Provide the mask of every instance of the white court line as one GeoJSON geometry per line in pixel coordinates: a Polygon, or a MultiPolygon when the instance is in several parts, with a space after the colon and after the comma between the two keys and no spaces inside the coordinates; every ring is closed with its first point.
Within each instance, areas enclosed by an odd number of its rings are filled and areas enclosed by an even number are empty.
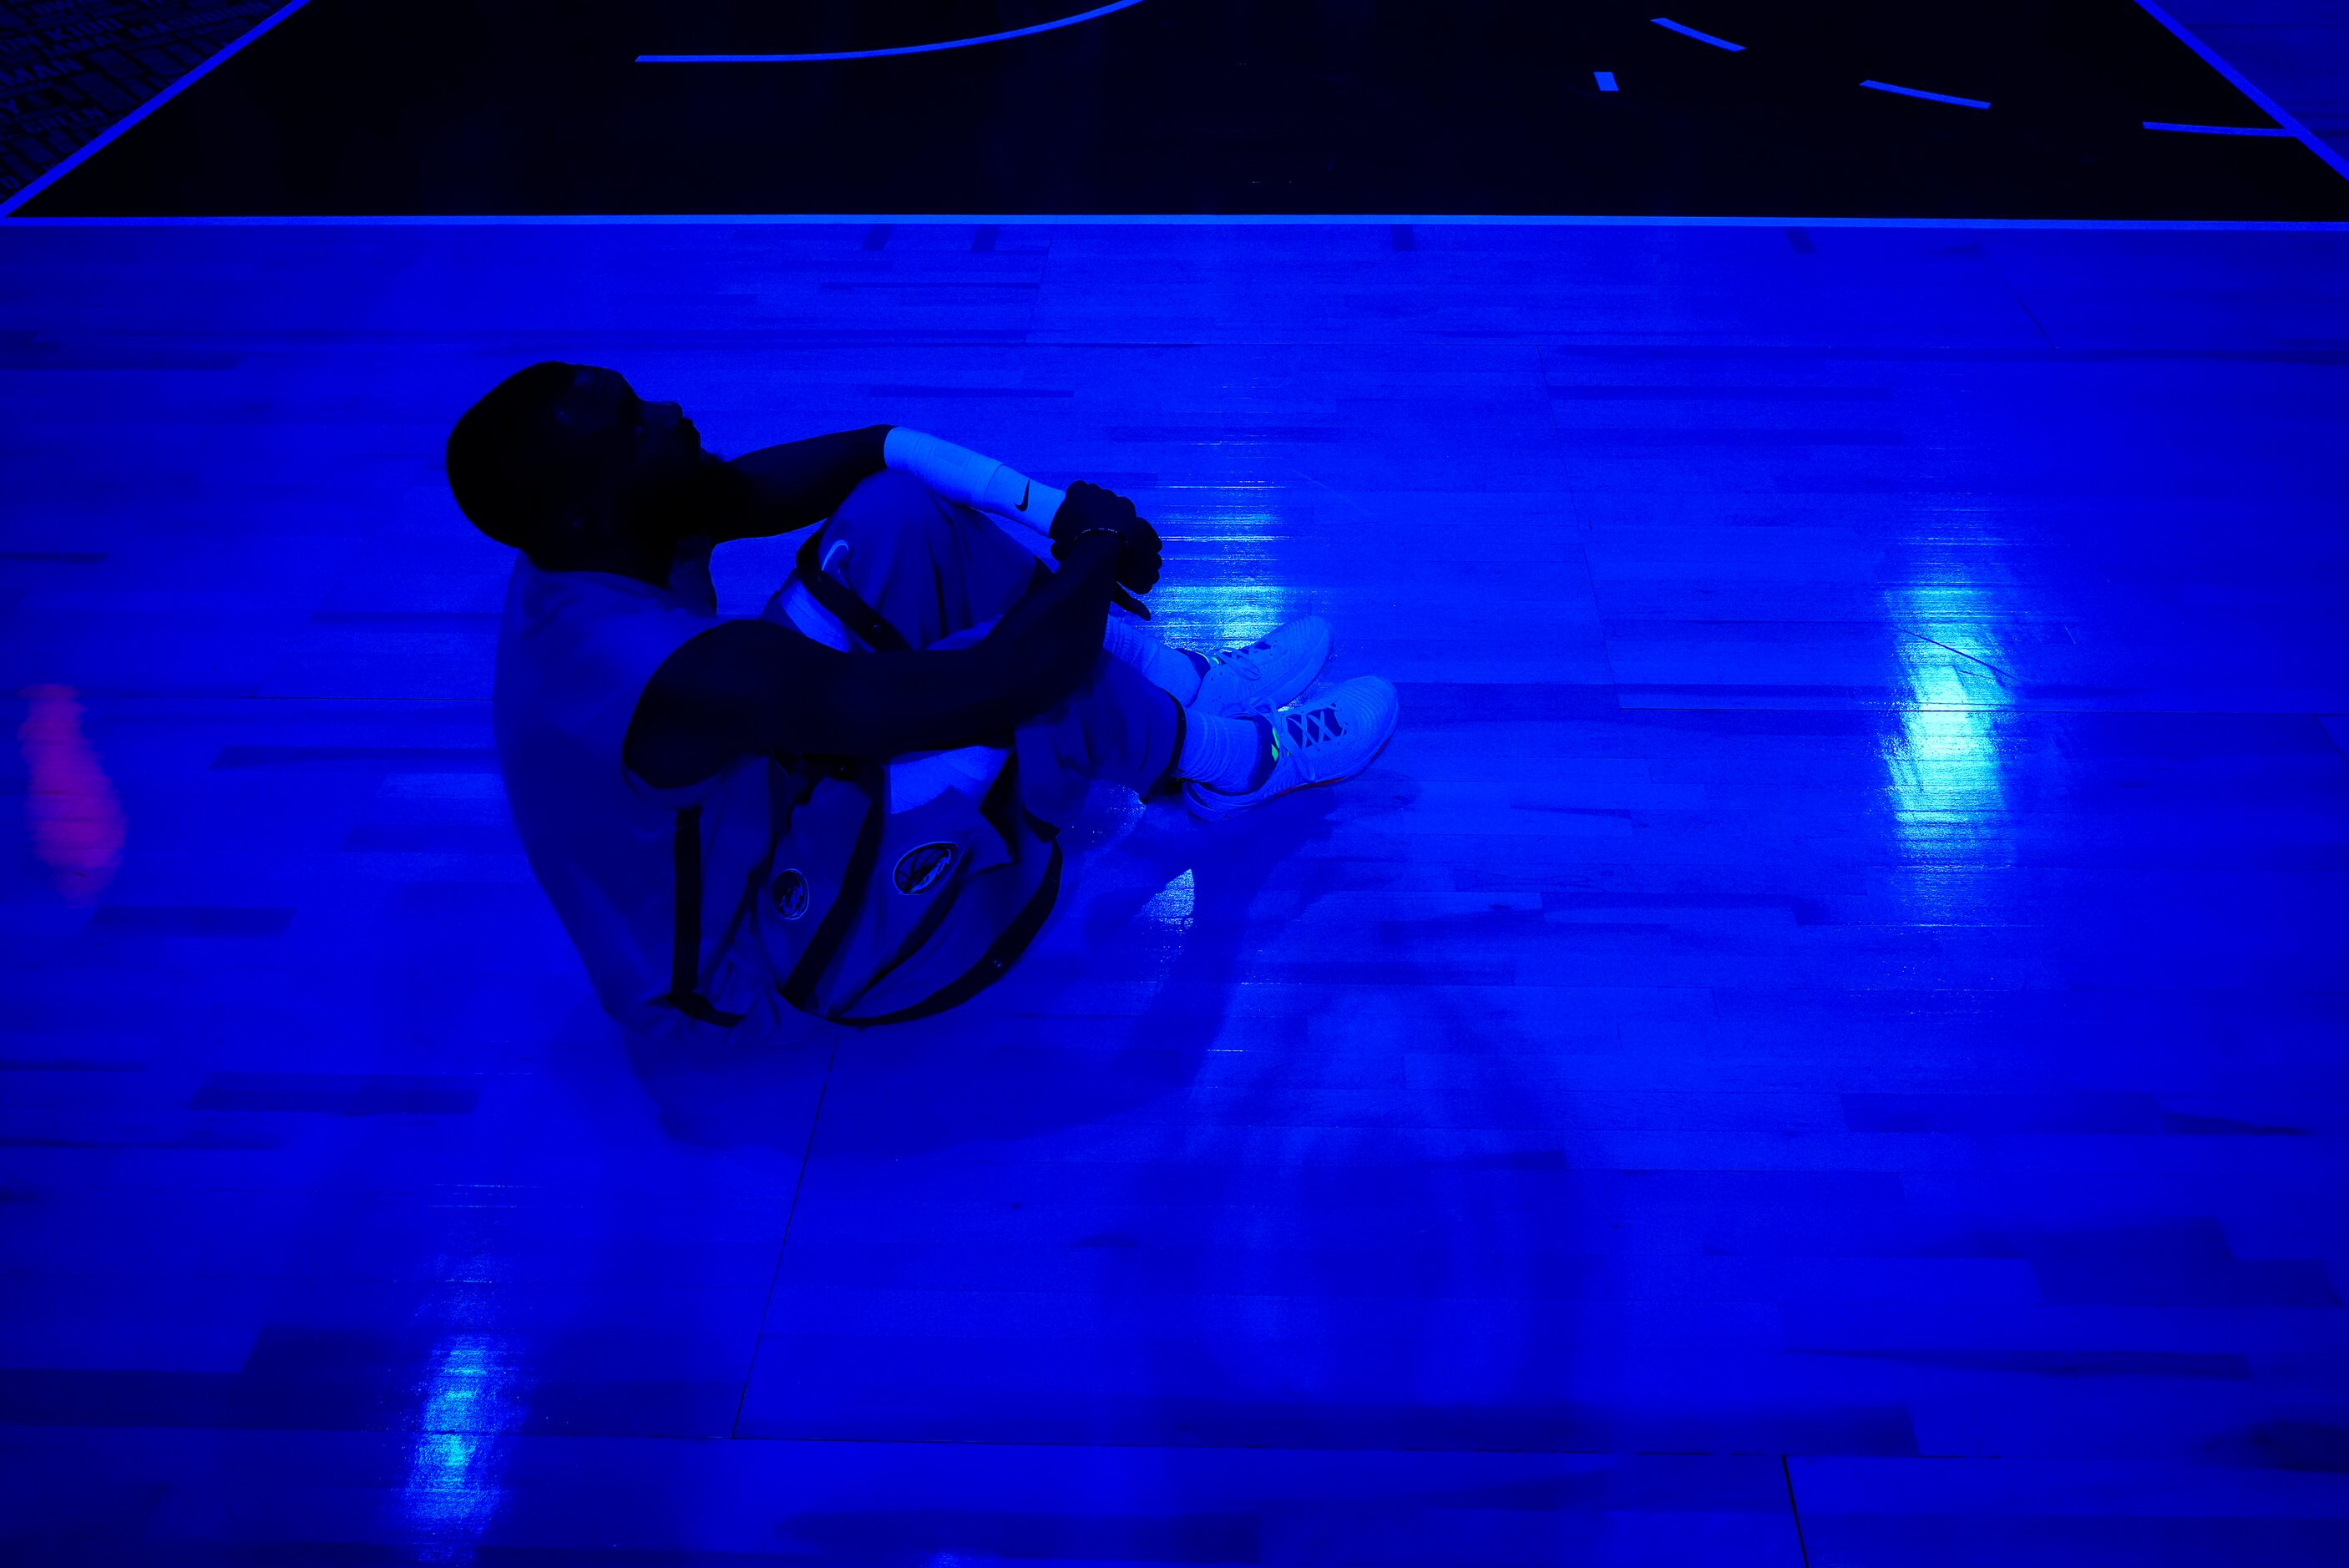
{"type": "Polygon", "coordinates": [[[2170,122],[2144,121],[2142,129],[2159,131],[2230,136],[2296,139],[2291,130],[2281,128],[2251,128],[2170,122]]]}
{"type": "Polygon", "coordinates": [[[0,219],[11,218],[20,207],[80,165],[222,64],[303,7],[308,0],[293,0],[216,53],[0,204],[0,219]]]}
{"type": "Polygon", "coordinates": [[[1982,100],[1897,85],[1868,78],[1859,83],[1862,88],[1887,93],[1979,109],[1987,109],[1992,107],[1989,100],[1982,100]]]}
{"type": "Polygon", "coordinates": [[[1658,16],[1651,19],[1652,24],[1717,48],[1731,52],[1744,52],[1745,46],[1668,18],[1658,16]]]}
{"type": "Polygon", "coordinates": [[[2268,95],[2203,43],[2153,0],[2135,0],[2140,7],[2226,78],[2281,126],[2344,178],[2349,180],[2349,160],[2328,146],[2268,95]]]}
{"type": "Polygon", "coordinates": [[[2349,221],[1673,215],[1329,213],[1278,214],[1102,213],[865,213],[526,214],[256,215],[176,217],[33,217],[10,219],[0,230],[26,228],[299,227],[529,227],[747,226],[868,228],[874,225],[1030,227],[1269,227],[1318,228],[1412,225],[1433,227],[1550,228],[1789,228],[2057,231],[2349,232],[2349,221]]]}
{"type": "MultiPolygon", "coordinates": [[[[1815,227],[2273,232],[2334,232],[2349,230],[2349,222],[2315,221],[2195,220],[2116,220],[1557,215],[1295,214],[1286,215],[1103,214],[818,214],[386,215],[16,218],[22,206],[308,3],[291,0],[286,5],[0,204],[0,218],[16,225],[74,227],[140,226],[480,226],[726,224],[819,225],[887,222],[905,224],[1340,226],[1354,224],[1499,226],[1815,227]]],[[[2151,0],[2135,2],[2337,172],[2349,179],[2349,162],[2151,0]]],[[[1661,17],[1655,24],[1739,53],[1744,48],[1661,17]]]]}
{"type": "Polygon", "coordinates": [[[727,55],[712,54],[638,55],[635,63],[679,64],[804,63],[876,58],[953,50],[1033,36],[1075,26],[1130,8],[1143,0],[1113,0],[1092,10],[1032,26],[976,36],[917,45],[869,49],[804,53],[727,55]]]}

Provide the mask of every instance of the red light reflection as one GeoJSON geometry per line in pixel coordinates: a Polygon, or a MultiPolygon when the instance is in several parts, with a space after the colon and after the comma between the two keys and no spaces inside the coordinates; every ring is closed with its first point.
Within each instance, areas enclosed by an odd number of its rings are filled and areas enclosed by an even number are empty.
{"type": "Polygon", "coordinates": [[[17,735],[29,776],[26,812],[35,856],[53,872],[59,892],[68,903],[81,907],[93,903],[119,869],[125,838],[125,820],[116,790],[81,728],[82,706],[75,688],[44,684],[21,692],[29,707],[17,735]]]}

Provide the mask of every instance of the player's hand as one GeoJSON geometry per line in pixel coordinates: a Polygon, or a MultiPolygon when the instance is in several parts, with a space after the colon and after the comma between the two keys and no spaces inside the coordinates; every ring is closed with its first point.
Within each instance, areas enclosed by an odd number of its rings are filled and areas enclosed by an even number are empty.
{"type": "Polygon", "coordinates": [[[1120,543],[1116,601],[1133,614],[1148,619],[1148,613],[1133,595],[1148,593],[1159,579],[1163,564],[1163,544],[1154,528],[1139,515],[1132,500],[1089,481],[1076,480],[1069,488],[1064,500],[1053,518],[1050,531],[1055,558],[1064,560],[1067,551],[1076,539],[1096,533],[1114,534],[1120,543]]]}

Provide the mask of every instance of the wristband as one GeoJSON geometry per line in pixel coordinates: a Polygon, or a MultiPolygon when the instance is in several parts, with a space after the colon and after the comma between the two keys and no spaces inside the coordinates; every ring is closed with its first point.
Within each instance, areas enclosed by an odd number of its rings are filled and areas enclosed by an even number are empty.
{"type": "Polygon", "coordinates": [[[1008,465],[927,434],[903,427],[893,427],[884,439],[884,455],[886,467],[915,475],[943,497],[1016,521],[1039,532],[1046,532],[1066,492],[1033,481],[1008,465]]]}

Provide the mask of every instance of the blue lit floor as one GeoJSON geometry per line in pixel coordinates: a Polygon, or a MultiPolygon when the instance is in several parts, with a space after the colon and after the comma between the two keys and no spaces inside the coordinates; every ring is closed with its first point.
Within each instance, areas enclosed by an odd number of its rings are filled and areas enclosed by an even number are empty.
{"type": "MultiPolygon", "coordinates": [[[[5,853],[0,1145],[0,1540],[23,1563],[1714,1564],[2323,1564],[2349,1560],[2349,758],[2342,235],[1739,229],[1176,228],[12,229],[1,263],[12,331],[0,340],[0,651],[27,828],[5,853]],[[482,710],[502,559],[450,511],[436,459],[450,418],[500,372],[546,355],[607,362],[685,405],[720,449],[884,419],[1135,492],[1171,541],[1164,621],[1208,642],[1319,611],[1339,627],[1338,670],[1398,680],[1405,727],[1371,775],[1216,830],[1104,801],[1075,888],[1040,949],[979,1004],[931,1023],[708,1063],[634,1058],[607,1033],[504,825],[482,710]]],[[[738,549],[727,592],[746,603],[789,546],[738,549]]]]}

